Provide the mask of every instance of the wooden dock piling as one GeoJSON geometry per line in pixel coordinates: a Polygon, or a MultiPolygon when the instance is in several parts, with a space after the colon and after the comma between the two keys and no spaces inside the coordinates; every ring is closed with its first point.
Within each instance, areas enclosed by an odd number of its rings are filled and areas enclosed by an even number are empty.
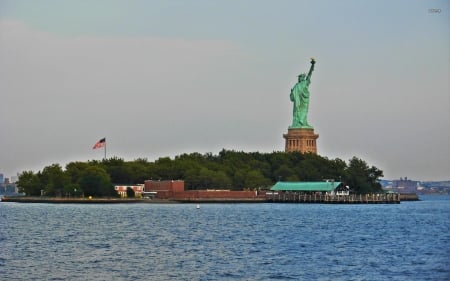
{"type": "Polygon", "coordinates": [[[280,192],[276,194],[267,194],[267,202],[280,203],[315,203],[338,204],[396,204],[400,203],[400,198],[399,194],[361,194],[339,195],[317,194],[311,194],[291,192],[280,192]]]}

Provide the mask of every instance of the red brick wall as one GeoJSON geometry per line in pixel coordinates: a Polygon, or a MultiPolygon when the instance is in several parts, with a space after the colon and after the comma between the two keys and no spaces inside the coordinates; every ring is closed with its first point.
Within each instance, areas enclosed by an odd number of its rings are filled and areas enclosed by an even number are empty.
{"type": "Polygon", "coordinates": [[[256,198],[257,196],[255,191],[216,191],[196,190],[191,190],[193,191],[173,192],[173,199],[189,199],[187,198],[197,199],[201,198],[202,199],[239,199],[256,198]]]}
{"type": "Polygon", "coordinates": [[[156,198],[161,199],[171,199],[173,194],[173,192],[169,191],[157,191],[157,193],[156,198]]]}
{"type": "Polygon", "coordinates": [[[172,181],[162,181],[146,180],[144,183],[144,191],[147,192],[153,191],[157,192],[156,198],[163,199],[173,199],[177,200],[186,199],[236,199],[261,198],[265,198],[265,192],[258,192],[258,194],[254,191],[236,191],[222,190],[214,191],[200,190],[196,190],[184,191],[184,181],[180,180],[172,181]]]}
{"type": "Polygon", "coordinates": [[[144,183],[144,190],[145,192],[156,191],[184,191],[184,181],[180,180],[172,181],[162,181],[146,180],[144,183]]]}
{"type": "Polygon", "coordinates": [[[172,186],[171,185],[171,190],[175,192],[180,192],[184,191],[184,181],[175,181],[171,182],[172,186]]]}

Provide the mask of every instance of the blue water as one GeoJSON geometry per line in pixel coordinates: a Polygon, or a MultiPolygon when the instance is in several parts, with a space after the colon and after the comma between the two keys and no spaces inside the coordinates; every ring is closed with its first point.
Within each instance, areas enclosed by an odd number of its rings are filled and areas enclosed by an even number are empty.
{"type": "Polygon", "coordinates": [[[264,204],[202,204],[199,210],[192,204],[143,204],[97,205],[0,203],[0,280],[450,280],[450,196],[422,197],[423,201],[384,205],[264,204]]]}

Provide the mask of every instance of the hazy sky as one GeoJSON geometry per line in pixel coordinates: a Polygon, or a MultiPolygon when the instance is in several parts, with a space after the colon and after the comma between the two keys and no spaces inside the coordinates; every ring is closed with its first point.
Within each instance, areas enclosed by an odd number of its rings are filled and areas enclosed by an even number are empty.
{"type": "Polygon", "coordinates": [[[319,155],[346,160],[356,156],[381,169],[388,180],[403,177],[419,180],[450,180],[450,106],[449,71],[450,33],[449,1],[349,1],[250,0],[138,1],[43,1],[0,0],[0,171],[8,177],[24,170],[38,171],[54,163],[65,164],[72,161],[85,161],[103,158],[103,149],[93,150],[92,145],[101,138],[107,137],[107,157],[116,156],[128,160],[146,158],[152,161],[158,158],[193,152],[217,154],[221,149],[268,152],[285,150],[283,137],[292,119],[292,105],[288,94],[299,73],[308,71],[310,57],[316,57],[317,63],[310,87],[311,96],[309,120],[318,135],[319,155]]]}

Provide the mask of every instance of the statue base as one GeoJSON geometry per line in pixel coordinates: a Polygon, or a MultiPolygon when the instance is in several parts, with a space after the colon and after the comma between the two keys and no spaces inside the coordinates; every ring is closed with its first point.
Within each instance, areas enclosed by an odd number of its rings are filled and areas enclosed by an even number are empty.
{"type": "Polygon", "coordinates": [[[285,152],[292,152],[297,151],[303,153],[310,153],[317,154],[317,148],[316,141],[320,135],[314,133],[314,128],[288,128],[288,133],[282,135],[285,140],[285,152]]]}

